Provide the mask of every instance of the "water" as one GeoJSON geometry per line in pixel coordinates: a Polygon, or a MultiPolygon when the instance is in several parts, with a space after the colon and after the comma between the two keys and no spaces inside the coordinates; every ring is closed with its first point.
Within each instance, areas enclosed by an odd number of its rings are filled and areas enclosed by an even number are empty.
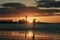
{"type": "Polygon", "coordinates": [[[58,26],[58,27],[54,25],[50,25],[50,23],[47,27],[47,24],[42,25],[42,24],[35,25],[35,28],[33,28],[33,24],[0,24],[0,40],[60,40],[60,26],[58,26]],[[56,27],[57,27],[57,28],[56,29],[56,27]],[[26,28],[26,29],[25,30],[25,28],[26,28]],[[31,29],[32,28],[34,29],[31,29]],[[2,30],[1,31],[1,29],[2,29],[2,30]],[[9,30],[8,31],[8,29],[9,29],[9,30]],[[13,30],[12,31],[12,29],[13,29],[13,30]]]}
{"type": "Polygon", "coordinates": [[[40,32],[36,32],[31,30],[27,30],[25,31],[0,31],[0,40],[55,40],[60,40],[60,35],[58,34],[48,34],[40,32]],[[34,34],[34,39],[33,38],[33,32],[34,34]]]}

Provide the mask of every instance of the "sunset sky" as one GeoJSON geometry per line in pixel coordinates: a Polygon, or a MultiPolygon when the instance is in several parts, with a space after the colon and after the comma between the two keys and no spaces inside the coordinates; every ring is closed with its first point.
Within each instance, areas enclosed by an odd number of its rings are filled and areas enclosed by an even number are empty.
{"type": "MultiPolygon", "coordinates": [[[[16,13],[8,13],[10,14],[4,13],[5,14],[0,13],[0,20],[7,19],[5,20],[10,19],[11,19],[15,21],[19,20],[20,19],[25,19],[25,15],[29,16],[27,18],[28,21],[33,21],[33,19],[36,19],[36,21],[44,22],[55,23],[60,23],[60,16],[55,15],[53,16],[54,15],[50,16],[49,15],[47,16],[44,15],[46,14],[36,13],[36,10],[32,11],[34,10],[30,11],[32,10],[28,10],[28,12],[16,13]],[[9,16],[9,17],[8,18],[8,16],[9,16]]],[[[27,6],[36,6],[35,3],[35,1],[33,0],[0,0],[0,3],[7,3],[11,2],[12,4],[12,2],[17,3],[22,3],[26,5],[27,6]]],[[[56,0],[56,1],[60,1],[60,0],[56,0]]],[[[59,11],[59,13],[60,13],[60,12],[59,11]]]]}

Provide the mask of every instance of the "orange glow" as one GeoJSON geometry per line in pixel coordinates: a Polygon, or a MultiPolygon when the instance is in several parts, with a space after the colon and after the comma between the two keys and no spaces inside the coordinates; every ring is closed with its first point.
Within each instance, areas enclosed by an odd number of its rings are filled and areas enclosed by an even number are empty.
{"type": "Polygon", "coordinates": [[[31,23],[33,22],[33,19],[27,19],[28,22],[31,23]]]}
{"type": "Polygon", "coordinates": [[[28,38],[29,37],[33,36],[33,32],[31,31],[30,30],[27,34],[28,38]]]}
{"type": "MultiPolygon", "coordinates": [[[[34,17],[29,17],[28,15],[27,20],[30,24],[33,20],[34,19],[36,19],[36,22],[40,21],[38,22],[43,22],[54,23],[60,23],[60,16],[37,16],[39,17],[35,16],[36,17],[32,16],[34,17]]],[[[5,17],[1,18],[0,16],[0,20],[11,20],[16,21],[20,20],[25,19],[25,15],[24,17],[5,17]]]]}
{"type": "Polygon", "coordinates": [[[24,33],[15,32],[11,32],[10,36],[11,35],[12,36],[16,36],[21,37],[19,36],[24,36],[24,33]]]}
{"type": "Polygon", "coordinates": [[[27,21],[30,23],[32,23],[34,19],[38,18],[36,17],[27,17],[27,21]]]}

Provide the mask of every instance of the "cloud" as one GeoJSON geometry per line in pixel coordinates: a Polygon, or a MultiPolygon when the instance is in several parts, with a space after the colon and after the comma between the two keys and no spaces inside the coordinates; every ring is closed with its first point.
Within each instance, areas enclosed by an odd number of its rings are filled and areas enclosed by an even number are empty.
{"type": "Polygon", "coordinates": [[[5,3],[1,6],[4,6],[4,8],[0,8],[0,17],[19,17],[27,15],[31,16],[35,15],[36,16],[56,16],[54,15],[60,16],[56,14],[55,15],[51,14],[43,14],[46,13],[50,12],[48,13],[55,12],[60,12],[60,10],[41,10],[36,7],[32,7],[31,5],[31,7],[27,7],[23,4],[19,3],[5,3]]]}
{"type": "Polygon", "coordinates": [[[6,3],[2,4],[3,8],[0,8],[0,17],[7,17],[5,16],[9,17],[7,16],[13,16],[18,14],[22,12],[22,11],[25,7],[25,5],[20,3],[6,3]]]}

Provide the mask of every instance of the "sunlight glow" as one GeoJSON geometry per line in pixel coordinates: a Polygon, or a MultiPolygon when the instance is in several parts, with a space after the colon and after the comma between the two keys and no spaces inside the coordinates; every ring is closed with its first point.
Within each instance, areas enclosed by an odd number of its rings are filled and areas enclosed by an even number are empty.
{"type": "Polygon", "coordinates": [[[27,20],[30,24],[31,23],[33,22],[33,18],[29,17],[28,16],[27,20]]]}
{"type": "Polygon", "coordinates": [[[30,19],[26,20],[30,23],[32,23],[34,21],[30,19]]]}
{"type": "Polygon", "coordinates": [[[29,37],[33,36],[33,32],[31,31],[30,30],[27,34],[28,38],[29,37]]]}
{"type": "Polygon", "coordinates": [[[30,23],[33,23],[33,20],[37,18],[38,17],[27,17],[27,21],[30,23]]]}

